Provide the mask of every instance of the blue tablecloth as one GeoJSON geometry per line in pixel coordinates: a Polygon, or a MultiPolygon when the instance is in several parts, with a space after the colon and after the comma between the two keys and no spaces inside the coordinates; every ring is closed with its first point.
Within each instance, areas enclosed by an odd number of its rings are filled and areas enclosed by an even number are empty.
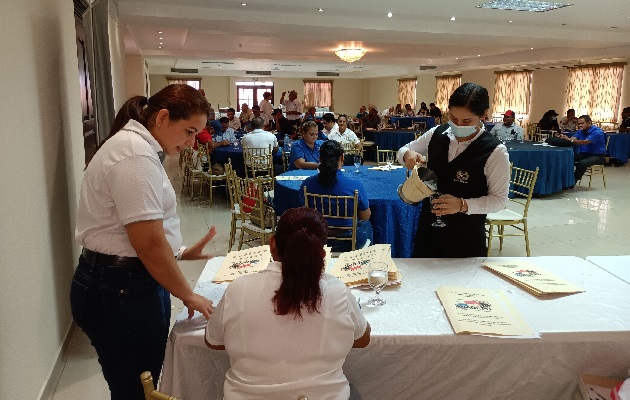
{"type": "MultiPolygon", "coordinates": [[[[628,162],[630,154],[630,134],[621,134],[609,132],[606,132],[605,135],[608,140],[609,137],[609,141],[607,154],[608,156],[624,163],[628,162]]],[[[564,134],[570,137],[572,137],[576,132],[565,131],[564,134]]]]}
{"type": "Polygon", "coordinates": [[[534,194],[541,194],[545,195],[560,191],[575,184],[574,177],[573,149],[569,147],[554,147],[544,146],[528,142],[511,141],[506,143],[510,160],[516,168],[517,167],[533,171],[538,167],[539,171],[534,190],[534,194]]]}
{"type": "MultiPolygon", "coordinates": [[[[371,211],[371,221],[374,233],[374,243],[379,244],[391,243],[392,257],[397,258],[411,258],[413,253],[413,243],[417,228],[420,214],[421,206],[410,206],[400,200],[397,193],[397,186],[405,181],[405,168],[389,171],[369,170],[367,166],[360,166],[360,173],[355,173],[355,167],[344,167],[347,175],[361,181],[365,187],[367,192],[371,211]]],[[[275,180],[274,187],[275,194],[274,201],[274,209],[279,216],[287,209],[304,206],[299,201],[298,191],[302,181],[275,180]]],[[[316,175],[317,171],[313,170],[295,170],[279,175],[306,176],[316,175]]]]}
{"type": "Polygon", "coordinates": [[[490,132],[497,123],[493,122],[484,122],[485,131],[490,132]]]}
{"type": "Polygon", "coordinates": [[[363,133],[365,140],[374,141],[376,146],[381,150],[396,150],[415,139],[415,133],[410,130],[380,130],[382,131],[365,130],[363,133]]]}
{"type": "MultiPolygon", "coordinates": [[[[245,176],[244,161],[243,150],[240,144],[238,146],[230,145],[221,147],[214,149],[210,157],[212,163],[226,164],[230,159],[233,168],[237,175],[243,177],[245,176]]],[[[277,154],[274,155],[274,164],[282,164],[282,157],[281,148],[279,148],[277,154]]]]}
{"type": "Polygon", "coordinates": [[[433,117],[417,116],[412,117],[390,117],[390,123],[395,126],[398,122],[398,128],[407,128],[412,126],[413,122],[426,122],[426,129],[431,129],[436,125],[435,118],[433,117]]]}

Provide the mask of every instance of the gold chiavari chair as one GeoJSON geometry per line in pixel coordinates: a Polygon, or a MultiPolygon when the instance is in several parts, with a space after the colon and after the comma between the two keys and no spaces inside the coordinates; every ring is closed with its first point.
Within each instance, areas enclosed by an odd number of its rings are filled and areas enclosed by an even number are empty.
{"type": "Polygon", "coordinates": [[[156,390],[154,384],[152,375],[150,371],[144,371],[140,376],[141,382],[144,390],[145,400],[178,400],[176,397],[165,394],[156,390]]]}
{"type": "Polygon", "coordinates": [[[241,250],[243,243],[248,244],[253,241],[260,239],[264,245],[275,232],[276,220],[275,213],[271,207],[270,203],[265,194],[271,192],[273,183],[273,179],[269,177],[247,178],[242,178],[234,176],[235,187],[240,209],[241,224],[240,235],[238,250],[241,250]],[[251,238],[246,241],[244,237],[246,232],[251,238]]]}
{"type": "MultiPolygon", "coordinates": [[[[602,175],[604,189],[606,189],[605,166],[602,164],[599,164],[588,167],[584,174],[583,178],[588,176],[589,180],[588,186],[590,191],[591,187],[592,179],[593,175],[602,175]]],[[[607,137],[606,142],[606,154],[608,154],[608,149],[610,138],[611,137],[607,137]]],[[[577,182],[581,184],[581,180],[577,182]]]]}
{"type": "Polygon", "coordinates": [[[351,241],[351,249],[353,252],[356,248],[357,214],[358,212],[358,190],[355,190],[353,196],[339,196],[309,193],[304,186],[304,205],[309,208],[314,209],[321,213],[329,222],[329,231],[328,240],[332,239],[342,241],[351,241]],[[348,221],[352,224],[348,225],[344,221],[348,221]]]}
{"type": "Polygon", "coordinates": [[[487,235],[488,243],[488,255],[490,255],[492,240],[495,236],[499,238],[500,248],[498,249],[502,251],[503,237],[508,236],[524,236],[525,240],[527,257],[530,257],[530,248],[527,224],[527,214],[539,170],[538,166],[535,171],[531,171],[511,166],[510,192],[515,196],[509,200],[523,206],[523,213],[520,214],[506,208],[498,212],[487,214],[485,224],[488,225],[487,235]],[[511,233],[507,234],[503,231],[507,225],[523,233],[511,233]],[[497,226],[498,233],[494,235],[493,230],[493,226],[497,226]]]}
{"type": "Polygon", "coordinates": [[[273,177],[273,157],[272,146],[271,144],[266,148],[243,148],[244,163],[246,175],[249,178],[254,178],[258,176],[266,176],[273,177]]]}

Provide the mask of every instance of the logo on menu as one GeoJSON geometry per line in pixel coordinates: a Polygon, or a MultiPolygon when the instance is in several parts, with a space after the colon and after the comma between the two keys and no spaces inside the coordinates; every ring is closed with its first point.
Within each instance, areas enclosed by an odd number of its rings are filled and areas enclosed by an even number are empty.
{"type": "Polygon", "coordinates": [[[468,310],[491,310],[492,308],[491,304],[485,301],[470,300],[466,300],[460,303],[456,303],[455,306],[456,308],[468,310]]]}
{"type": "Polygon", "coordinates": [[[468,183],[469,177],[469,173],[465,171],[460,170],[456,172],[456,173],[454,181],[461,183],[468,183]]]}

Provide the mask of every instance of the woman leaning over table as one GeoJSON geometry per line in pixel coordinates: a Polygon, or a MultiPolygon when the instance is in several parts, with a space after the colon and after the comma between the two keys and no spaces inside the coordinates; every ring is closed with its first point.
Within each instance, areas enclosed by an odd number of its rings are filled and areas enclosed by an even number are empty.
{"type": "Polygon", "coordinates": [[[324,272],[325,245],[327,238],[327,224],[319,212],[306,208],[294,208],[286,211],[279,220],[275,234],[269,242],[274,261],[265,270],[257,274],[240,277],[230,284],[206,327],[206,342],[211,349],[227,350],[231,365],[224,378],[224,399],[296,399],[301,396],[322,400],[347,400],[350,394],[349,384],[341,369],[351,347],[366,347],[370,340],[370,327],[361,312],[354,297],[340,280],[324,272]]]}
{"type": "Polygon", "coordinates": [[[306,121],[301,125],[302,138],[293,143],[289,159],[288,171],[300,169],[309,169],[314,170],[319,167],[320,146],[322,145],[323,141],[317,139],[319,132],[317,124],[313,121],[306,121]]]}
{"type": "Polygon", "coordinates": [[[170,293],[181,299],[191,315],[196,309],[208,319],[213,310],[211,301],[194,293],[179,268],[176,259],[187,260],[211,258],[202,250],[216,233],[214,226],[197,244],[188,248],[182,247],[179,218],[176,213],[176,194],[161,164],[165,153],[173,157],[194,142],[196,134],[203,129],[207,119],[208,103],[198,91],[187,85],[169,85],[150,98],[139,96],[130,97],[117,114],[108,138],[100,147],[86,169],[81,187],[75,235],[83,250],[72,282],[70,296],[73,316],[77,324],[87,335],[95,348],[113,399],[145,399],[139,376],[148,369],[155,378],[160,375],[170,321],[170,293]]]}
{"type": "Polygon", "coordinates": [[[479,257],[487,255],[485,231],[485,219],[487,213],[499,211],[506,206],[508,193],[510,172],[507,148],[485,130],[482,119],[489,109],[489,99],[487,90],[477,84],[465,83],[454,91],[449,100],[448,109],[450,121],[428,131],[418,139],[402,147],[398,153],[398,160],[410,169],[421,161],[421,154],[428,154],[428,168],[434,171],[438,178],[437,186],[441,196],[431,202],[430,198],[424,199],[414,248],[414,256],[425,258],[458,257],[479,257]],[[436,216],[440,216],[446,227],[433,227],[436,216]]]}

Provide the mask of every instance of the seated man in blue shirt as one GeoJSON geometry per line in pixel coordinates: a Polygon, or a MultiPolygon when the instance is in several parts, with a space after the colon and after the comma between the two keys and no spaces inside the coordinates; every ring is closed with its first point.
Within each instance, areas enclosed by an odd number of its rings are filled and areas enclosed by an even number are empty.
{"type": "Polygon", "coordinates": [[[221,146],[229,145],[235,143],[236,139],[235,133],[233,129],[229,127],[229,120],[226,116],[219,119],[220,126],[218,127],[215,126],[215,133],[213,136],[213,141],[219,142],[221,146]]]}
{"type": "Polygon", "coordinates": [[[290,171],[300,169],[310,169],[314,170],[319,167],[320,147],[323,142],[317,139],[319,131],[316,123],[312,121],[307,121],[302,126],[302,138],[294,142],[292,146],[287,170],[290,171]]]}
{"type": "Polygon", "coordinates": [[[590,116],[584,114],[578,118],[578,130],[576,134],[570,138],[563,134],[559,136],[564,139],[569,140],[575,145],[579,146],[579,153],[574,154],[575,170],[575,182],[580,180],[588,167],[595,165],[605,165],[606,140],[604,132],[598,126],[593,126],[590,116]]]}
{"type": "MultiPolygon", "coordinates": [[[[371,212],[366,190],[361,182],[345,175],[341,170],[344,158],[344,150],[340,143],[333,140],[330,140],[321,145],[319,173],[306,179],[302,184],[299,191],[300,201],[304,205],[304,186],[309,193],[342,196],[353,196],[355,191],[358,191],[356,243],[356,249],[361,248],[373,242],[373,230],[370,220],[371,212]]],[[[335,234],[335,226],[351,226],[351,221],[331,218],[327,221],[331,232],[331,236],[346,237],[351,237],[352,232],[346,229],[339,230],[339,234],[335,234]]],[[[336,240],[332,239],[327,242],[336,251],[351,251],[351,244],[349,240],[336,240]]],[[[348,205],[348,210],[353,210],[354,203],[348,205]]],[[[312,203],[308,205],[312,208],[317,208],[312,203]]],[[[344,211],[340,211],[340,215],[346,215],[344,211]]],[[[331,208],[335,212],[335,204],[331,208]]]]}

